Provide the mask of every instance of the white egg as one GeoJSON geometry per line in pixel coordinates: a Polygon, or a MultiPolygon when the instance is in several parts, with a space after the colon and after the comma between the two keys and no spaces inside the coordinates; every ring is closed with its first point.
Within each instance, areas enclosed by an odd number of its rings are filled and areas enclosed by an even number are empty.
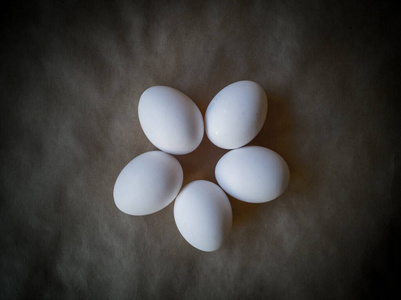
{"type": "Polygon", "coordinates": [[[225,154],[218,162],[215,169],[215,174],[217,181],[224,191],[236,199],[253,203],[261,203],[270,201],[280,196],[285,190],[289,184],[290,174],[289,169],[287,164],[281,156],[272,150],[258,146],[248,146],[241,148],[232,150],[225,154]]]}
{"type": "Polygon", "coordinates": [[[203,119],[200,110],[190,98],[181,92],[173,88],[164,86],[155,86],[148,89],[141,95],[138,106],[138,113],[141,126],[145,134],[152,144],[161,150],[168,153],[178,155],[190,153],[197,148],[203,138],[204,130],[203,119]]]}
{"type": "Polygon", "coordinates": [[[215,184],[211,182],[203,180],[198,180],[190,183],[185,186],[177,197],[174,206],[174,216],[176,224],[180,232],[187,242],[196,248],[203,251],[213,251],[217,250],[228,236],[231,230],[232,222],[232,212],[231,205],[225,193],[215,184]]]}
{"type": "Polygon", "coordinates": [[[174,200],[182,186],[183,180],[183,171],[181,166],[177,159],[166,153],[159,151],[151,151],[140,155],[135,158],[124,167],[116,180],[113,193],[116,206],[123,212],[130,215],[138,216],[151,214],[164,208],[174,200]]]}
{"type": "Polygon", "coordinates": [[[213,98],[208,107],[205,116],[206,133],[210,141],[218,147],[226,149],[234,149],[245,145],[255,138],[262,128],[266,118],[268,106],[266,95],[262,87],[256,83],[251,81],[240,81],[229,85],[223,89],[213,98]]]}

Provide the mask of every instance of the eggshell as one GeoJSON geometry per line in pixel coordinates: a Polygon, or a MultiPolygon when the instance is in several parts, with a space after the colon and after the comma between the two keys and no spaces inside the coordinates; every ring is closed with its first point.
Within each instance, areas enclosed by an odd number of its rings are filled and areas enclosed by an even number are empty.
{"type": "Polygon", "coordinates": [[[262,87],[256,83],[251,81],[240,81],[229,85],[223,89],[213,98],[208,107],[205,116],[206,133],[210,141],[218,147],[226,149],[234,149],[245,145],[255,138],[262,128],[266,118],[268,106],[266,95],[262,87]]]}
{"type": "Polygon", "coordinates": [[[174,200],[182,186],[183,180],[183,171],[181,166],[177,159],[166,153],[159,151],[151,151],[140,155],[135,158],[124,167],[116,180],[113,193],[116,206],[123,212],[130,215],[138,216],[151,214],[164,208],[174,200]]]}
{"type": "Polygon", "coordinates": [[[231,205],[225,193],[215,184],[211,182],[203,180],[198,180],[190,183],[185,186],[177,197],[174,206],[174,216],[176,224],[180,232],[187,242],[196,248],[200,250],[209,252],[217,250],[228,236],[231,230],[232,222],[232,212],[231,205]]]}
{"type": "Polygon", "coordinates": [[[203,118],[199,109],[193,101],[187,96],[181,92],[173,88],[164,86],[154,86],[146,90],[140,98],[138,106],[138,113],[141,126],[145,134],[152,144],[162,151],[172,154],[180,155],[189,153],[196,149],[202,140],[204,132],[203,118]]]}
{"type": "Polygon", "coordinates": [[[215,169],[215,174],[217,181],[223,190],[236,199],[253,203],[261,203],[270,201],[280,196],[285,190],[289,184],[290,174],[289,169],[287,164],[281,156],[272,150],[258,146],[248,146],[241,148],[232,150],[224,155],[218,162],[215,169]]]}

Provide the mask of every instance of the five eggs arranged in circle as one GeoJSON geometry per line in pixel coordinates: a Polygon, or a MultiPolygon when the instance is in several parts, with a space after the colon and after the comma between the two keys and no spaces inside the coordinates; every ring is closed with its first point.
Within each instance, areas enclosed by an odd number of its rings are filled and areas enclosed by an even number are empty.
{"type": "Polygon", "coordinates": [[[232,212],[231,205],[226,193],[236,199],[251,203],[264,203],[279,197],[285,190],[289,183],[290,174],[288,166],[282,157],[272,150],[258,146],[246,146],[261,130],[266,118],[268,107],[266,95],[262,87],[253,81],[240,81],[231,84],[221,90],[211,101],[207,109],[203,120],[200,110],[190,98],[178,90],[164,86],[154,86],[145,90],[139,100],[138,109],[139,120],[144,133],[151,143],[162,151],[150,151],[136,157],[123,168],[116,180],[113,193],[115,204],[123,212],[130,215],[141,216],[154,213],[164,208],[175,200],[174,207],[174,217],[178,230],[187,242],[197,249],[210,252],[219,249],[230,233],[232,222],[232,212]],[[199,180],[191,182],[182,188],[183,180],[183,170],[179,162],[173,155],[183,155],[194,151],[202,141],[204,131],[212,143],[218,147],[230,150],[220,158],[215,169],[216,184],[205,180],[199,180]]]}

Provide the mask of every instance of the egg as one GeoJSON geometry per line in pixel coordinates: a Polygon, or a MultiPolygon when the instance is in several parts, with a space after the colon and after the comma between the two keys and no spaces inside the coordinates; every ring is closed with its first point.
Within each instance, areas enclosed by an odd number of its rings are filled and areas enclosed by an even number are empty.
{"type": "Polygon", "coordinates": [[[185,186],[177,197],[174,206],[174,216],[176,224],[181,234],[188,243],[200,250],[210,252],[219,249],[224,241],[230,234],[232,223],[232,212],[231,205],[226,194],[215,184],[209,181],[201,180],[190,182],[185,186]]]}
{"type": "Polygon", "coordinates": [[[154,146],[163,151],[168,153],[177,155],[188,154],[197,148],[203,138],[204,132],[204,128],[202,115],[199,109],[193,101],[187,96],[181,92],[173,88],[164,86],[153,86],[144,91],[140,98],[138,106],[138,112],[140,124],[146,136],[154,146]]]}
{"type": "Polygon", "coordinates": [[[251,81],[240,81],[231,84],[221,90],[212,100],[208,106],[205,116],[205,124],[207,136],[212,143],[221,148],[226,149],[233,149],[241,147],[247,144],[259,133],[262,128],[266,118],[268,106],[266,95],[262,87],[256,83],[251,81]]]}
{"type": "Polygon", "coordinates": [[[132,215],[139,216],[151,214],[164,208],[174,200],[182,186],[183,180],[183,171],[181,166],[177,159],[166,153],[159,151],[151,151],[140,155],[135,158],[126,165],[118,176],[114,186],[113,194],[115,203],[119,210],[127,214],[132,215]]]}
{"type": "Polygon", "coordinates": [[[239,200],[252,203],[262,203],[270,201],[280,196],[285,190],[289,184],[290,174],[288,166],[284,159],[277,153],[269,149],[258,146],[248,146],[241,148],[232,150],[221,157],[216,166],[215,171],[216,180],[221,187],[226,193],[239,200]]]}

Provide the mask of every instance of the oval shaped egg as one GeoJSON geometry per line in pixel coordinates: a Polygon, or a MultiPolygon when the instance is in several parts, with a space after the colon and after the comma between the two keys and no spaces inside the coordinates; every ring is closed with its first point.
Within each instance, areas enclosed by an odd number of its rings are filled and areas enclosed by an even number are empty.
{"type": "Polygon", "coordinates": [[[229,85],[223,89],[213,98],[208,107],[205,116],[206,133],[210,141],[217,146],[224,149],[233,149],[241,147],[250,142],[259,132],[262,128],[266,118],[268,106],[266,95],[262,87],[256,83],[251,81],[240,81],[229,85]]]}
{"type": "Polygon", "coordinates": [[[185,186],[177,197],[174,206],[174,216],[176,224],[180,232],[187,242],[196,248],[200,250],[209,252],[217,250],[228,236],[231,230],[232,222],[232,212],[231,205],[226,194],[215,184],[211,182],[203,180],[198,180],[190,183],[185,186]]]}
{"type": "Polygon", "coordinates": [[[199,109],[193,101],[187,96],[181,92],[173,88],[164,86],[155,86],[148,89],[141,95],[138,106],[138,113],[141,126],[145,134],[152,144],[162,151],[172,154],[180,155],[189,153],[196,149],[202,140],[204,132],[203,118],[199,109]]]}
{"type": "Polygon", "coordinates": [[[258,146],[249,146],[238,149],[232,150],[224,155],[218,162],[215,169],[215,174],[217,181],[223,190],[236,199],[252,203],[261,203],[270,201],[280,196],[285,190],[289,184],[290,172],[287,164],[281,156],[272,150],[258,146]]]}
{"type": "Polygon", "coordinates": [[[159,151],[151,151],[140,155],[135,158],[125,166],[119,175],[115,183],[113,194],[116,206],[123,212],[130,215],[138,216],[151,214],[164,208],[174,200],[178,193],[182,185],[183,179],[183,171],[181,166],[177,159],[166,153],[159,151]]]}

